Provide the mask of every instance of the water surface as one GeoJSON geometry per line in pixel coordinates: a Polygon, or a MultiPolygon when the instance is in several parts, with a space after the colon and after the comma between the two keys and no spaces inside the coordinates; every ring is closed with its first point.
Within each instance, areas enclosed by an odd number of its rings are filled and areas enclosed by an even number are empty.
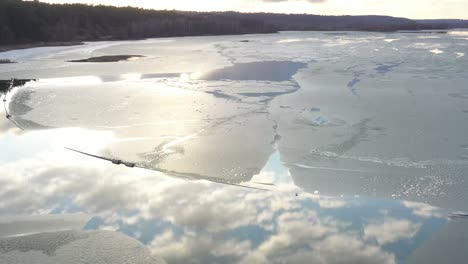
{"type": "MultiPolygon", "coordinates": [[[[284,32],[280,34],[218,37],[200,37],[117,42],[98,42],[76,47],[40,48],[0,53],[0,57],[19,61],[13,65],[0,65],[0,78],[5,101],[1,111],[0,134],[0,262],[25,261],[36,258],[54,262],[75,258],[87,243],[122,246],[131,245],[135,250],[124,253],[135,257],[137,263],[253,263],[443,263],[463,263],[466,258],[467,221],[461,215],[468,210],[468,171],[467,61],[465,55],[468,43],[463,34],[436,34],[396,33],[392,34],[352,32],[345,34],[310,32],[284,32]],[[66,61],[117,54],[140,54],[146,57],[134,61],[75,64],[66,61]],[[174,178],[173,174],[261,188],[269,191],[242,188],[208,181],[190,181],[174,178]],[[130,168],[70,151],[65,147],[138,166],[130,168]],[[9,86],[10,78],[27,79],[9,86]],[[49,247],[45,241],[64,241],[68,243],[53,243],[49,247]]],[[[112,249],[95,249],[112,255],[112,249]]]]}

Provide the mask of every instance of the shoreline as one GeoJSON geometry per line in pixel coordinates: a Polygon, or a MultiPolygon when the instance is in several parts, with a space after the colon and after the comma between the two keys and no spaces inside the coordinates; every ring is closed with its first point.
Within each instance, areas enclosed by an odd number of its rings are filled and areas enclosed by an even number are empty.
{"type": "Polygon", "coordinates": [[[85,43],[80,41],[67,41],[65,42],[40,42],[36,43],[20,44],[15,44],[0,46],[0,53],[14,50],[18,50],[34,48],[41,47],[51,47],[70,46],[74,46],[85,45],[85,43]]]}
{"type": "Polygon", "coordinates": [[[335,32],[339,33],[358,32],[368,32],[388,34],[397,33],[430,33],[445,34],[454,29],[432,29],[426,30],[422,29],[420,30],[405,30],[383,31],[361,30],[331,30],[333,31],[325,30],[282,30],[275,32],[244,33],[239,34],[235,34],[203,35],[193,35],[154,37],[139,39],[101,39],[81,41],[73,41],[51,42],[40,42],[34,43],[22,44],[0,45],[0,53],[16,50],[28,49],[32,48],[45,47],[58,47],[75,46],[86,45],[86,42],[113,41],[134,41],[149,39],[175,38],[196,37],[228,36],[234,36],[255,35],[259,34],[263,35],[274,34],[278,34],[282,32],[335,32]]]}

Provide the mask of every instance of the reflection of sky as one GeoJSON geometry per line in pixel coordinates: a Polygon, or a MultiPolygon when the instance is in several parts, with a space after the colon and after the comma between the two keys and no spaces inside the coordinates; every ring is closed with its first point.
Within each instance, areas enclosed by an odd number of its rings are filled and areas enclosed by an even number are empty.
{"type": "MultiPolygon", "coordinates": [[[[457,173],[463,175],[464,167],[458,169],[453,163],[467,164],[451,155],[464,142],[448,135],[453,142],[432,146],[438,140],[427,140],[422,149],[408,141],[409,159],[405,148],[392,150],[407,144],[394,136],[393,127],[402,127],[404,136],[421,128],[421,120],[409,119],[405,126],[399,126],[411,112],[426,113],[431,121],[439,114],[444,117],[437,126],[445,133],[457,131],[445,123],[456,124],[457,129],[463,124],[461,115],[450,116],[453,101],[464,107],[464,92],[456,90],[463,82],[463,58],[455,58],[464,48],[450,44],[450,39],[419,39],[416,43],[404,34],[370,36],[366,33],[332,35],[313,33],[286,33],[269,37],[261,48],[247,49],[238,40],[214,45],[221,57],[229,59],[233,66],[220,65],[203,79],[203,74],[189,74],[195,69],[160,68],[162,73],[148,73],[159,67],[151,66],[148,72],[132,73],[121,64],[116,75],[45,79],[29,86],[37,91],[25,105],[34,108],[23,117],[51,127],[81,127],[22,132],[5,119],[0,119],[0,217],[15,215],[63,215],[74,213],[89,215],[83,229],[117,231],[143,242],[154,254],[162,256],[172,263],[202,262],[267,263],[273,262],[354,263],[393,263],[407,260],[429,241],[438,236],[453,222],[446,219],[446,211],[423,203],[364,197],[359,186],[351,186],[344,197],[327,196],[326,185],[376,183],[376,194],[394,187],[416,194],[435,193],[460,194],[457,173]],[[223,159],[242,158],[233,168],[249,167],[245,162],[260,157],[252,182],[274,182],[271,192],[248,190],[205,182],[189,182],[168,178],[160,173],[116,166],[64,150],[64,145],[96,154],[112,148],[117,154],[154,153],[155,145],[174,154],[174,160],[193,157],[172,166],[179,169],[182,164],[195,165],[200,162],[224,168],[227,164],[213,164],[212,159],[230,152],[238,154],[223,159]],[[453,76],[460,78],[449,94],[451,101],[433,94],[418,83],[434,76],[452,84],[453,76]],[[450,166],[426,172],[422,170],[440,161],[425,157],[430,144],[450,166]],[[421,170],[421,175],[415,175],[415,182],[407,182],[409,177],[392,177],[406,168],[421,170]],[[350,96],[345,84],[354,78],[361,81],[352,84],[358,96],[350,96]],[[411,96],[438,100],[430,108],[411,96]],[[369,46],[369,56],[355,53],[358,46],[369,46]],[[387,169],[390,173],[381,179],[363,176],[379,174],[387,169]],[[434,174],[434,184],[424,185],[427,173],[434,174]],[[398,98],[401,108],[379,100],[392,101],[387,98],[398,98]],[[436,189],[449,180],[450,191],[436,189]],[[396,47],[409,53],[382,51],[396,47]],[[259,66],[265,70],[260,76],[254,72],[259,66]],[[434,48],[445,52],[435,55],[430,53],[434,48]],[[246,134],[255,140],[245,143],[246,134]],[[214,151],[212,157],[201,151],[214,151]],[[391,144],[379,145],[386,138],[391,144]],[[418,84],[411,82],[411,77],[417,78],[418,84]],[[265,144],[256,146],[262,138],[265,144]],[[362,113],[355,109],[364,106],[362,113]],[[381,114],[390,110],[388,117],[381,114]],[[358,193],[363,197],[349,196],[358,193]]],[[[71,73],[75,65],[54,72],[58,75],[88,75],[83,69],[71,73]]],[[[453,198],[437,197],[450,205],[464,198],[463,193],[453,198]]],[[[440,138],[437,130],[427,129],[427,134],[440,138]]],[[[248,45],[258,45],[263,39],[254,38],[248,45]]],[[[450,241],[456,247],[462,239],[450,241]]],[[[135,66],[149,61],[139,61],[135,66]]]]}
{"type": "Polygon", "coordinates": [[[163,257],[170,263],[184,263],[197,260],[203,263],[220,262],[290,262],[311,261],[330,263],[341,261],[349,263],[392,263],[404,260],[447,221],[438,209],[418,203],[405,204],[397,201],[369,200],[362,198],[337,198],[299,192],[296,197],[297,188],[292,187],[288,169],[282,165],[279,151],[274,152],[262,171],[253,180],[267,176],[277,184],[275,191],[267,192],[248,190],[202,182],[190,182],[168,179],[159,174],[142,170],[116,167],[103,162],[91,160],[44,143],[40,148],[30,148],[33,139],[44,142],[60,133],[65,137],[73,136],[76,131],[63,129],[28,133],[16,137],[8,136],[2,138],[2,144],[12,139],[17,147],[29,153],[29,158],[2,159],[2,172],[0,192],[0,216],[12,215],[85,213],[92,216],[84,226],[84,230],[109,230],[121,232],[142,242],[155,254],[163,257]]]}

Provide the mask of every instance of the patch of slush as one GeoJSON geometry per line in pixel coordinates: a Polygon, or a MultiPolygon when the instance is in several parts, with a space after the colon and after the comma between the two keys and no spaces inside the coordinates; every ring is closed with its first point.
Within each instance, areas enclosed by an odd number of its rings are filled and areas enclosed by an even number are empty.
{"type": "Polygon", "coordinates": [[[74,54],[72,55],[81,54],[91,54],[99,50],[122,44],[125,42],[119,41],[112,41],[110,42],[89,42],[85,43],[85,45],[65,46],[37,47],[28,49],[14,50],[9,51],[0,53],[0,57],[6,57],[13,58],[16,60],[32,60],[45,59],[50,58],[54,56],[61,55],[74,54]]]}
{"type": "Polygon", "coordinates": [[[304,40],[302,39],[283,39],[281,40],[280,40],[276,43],[289,43],[300,42],[304,40]]]}
{"type": "Polygon", "coordinates": [[[403,188],[394,194],[393,197],[397,198],[404,197],[412,197],[416,196],[425,199],[432,197],[443,197],[447,195],[446,190],[447,186],[451,186],[455,184],[451,179],[444,176],[436,175],[427,175],[422,177],[414,179],[410,179],[403,184],[403,188]]]}
{"type": "Polygon", "coordinates": [[[352,172],[367,172],[369,171],[351,169],[338,168],[332,167],[326,167],[310,166],[298,163],[295,163],[294,166],[304,169],[308,169],[323,170],[339,171],[352,172]]]}
{"type": "Polygon", "coordinates": [[[438,39],[441,37],[437,36],[419,36],[416,38],[421,39],[438,39]]]}
{"type": "Polygon", "coordinates": [[[327,151],[311,150],[311,154],[318,156],[332,158],[348,159],[355,160],[363,162],[368,162],[389,165],[387,166],[392,166],[410,168],[426,168],[425,164],[415,162],[411,162],[407,160],[402,158],[400,159],[384,160],[376,157],[363,157],[357,156],[341,155],[337,153],[327,151]]]}
{"type": "Polygon", "coordinates": [[[463,160],[452,160],[440,159],[434,160],[416,161],[412,161],[408,158],[405,157],[389,159],[383,159],[375,157],[356,156],[346,155],[342,155],[335,152],[327,151],[322,151],[314,149],[309,152],[313,155],[323,157],[344,159],[357,160],[355,161],[368,162],[382,164],[389,166],[407,168],[427,169],[429,166],[442,165],[468,165],[468,162],[463,160]]]}
{"type": "Polygon", "coordinates": [[[119,233],[106,231],[91,232],[69,231],[61,232],[43,233],[18,237],[0,239],[0,263],[41,263],[45,264],[54,263],[92,263],[96,264],[105,263],[113,263],[117,264],[121,263],[150,264],[165,263],[163,260],[153,257],[148,249],[138,241],[119,233]]]}
{"type": "Polygon", "coordinates": [[[468,31],[452,31],[448,32],[449,35],[456,36],[468,36],[468,31]]]}
{"type": "Polygon", "coordinates": [[[437,48],[435,49],[430,50],[430,52],[437,55],[440,54],[444,53],[445,52],[441,50],[437,48]]]}

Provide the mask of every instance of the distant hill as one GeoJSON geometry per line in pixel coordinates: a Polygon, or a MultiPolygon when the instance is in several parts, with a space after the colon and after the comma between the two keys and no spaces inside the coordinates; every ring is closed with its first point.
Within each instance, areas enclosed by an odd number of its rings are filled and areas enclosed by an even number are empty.
{"type": "Polygon", "coordinates": [[[352,30],[363,31],[392,31],[408,29],[418,29],[419,27],[418,23],[412,20],[404,18],[398,18],[387,16],[327,16],[298,14],[282,14],[260,13],[243,15],[247,17],[260,20],[267,24],[272,25],[282,31],[289,30],[306,30],[329,31],[348,31],[352,30]]]}
{"type": "Polygon", "coordinates": [[[287,30],[316,30],[339,31],[359,30],[364,31],[386,31],[432,29],[436,28],[445,29],[456,27],[468,27],[468,22],[461,20],[414,20],[384,16],[327,16],[287,14],[225,12],[198,12],[149,10],[129,7],[93,6],[78,4],[59,5],[32,1],[10,0],[0,0],[0,45],[15,45],[33,43],[52,43],[101,40],[141,39],[145,38],[164,37],[262,33],[271,33],[287,30]]]}
{"type": "Polygon", "coordinates": [[[434,28],[468,28],[468,20],[454,19],[429,19],[427,20],[414,20],[418,23],[426,26],[430,26],[434,28]]]}

